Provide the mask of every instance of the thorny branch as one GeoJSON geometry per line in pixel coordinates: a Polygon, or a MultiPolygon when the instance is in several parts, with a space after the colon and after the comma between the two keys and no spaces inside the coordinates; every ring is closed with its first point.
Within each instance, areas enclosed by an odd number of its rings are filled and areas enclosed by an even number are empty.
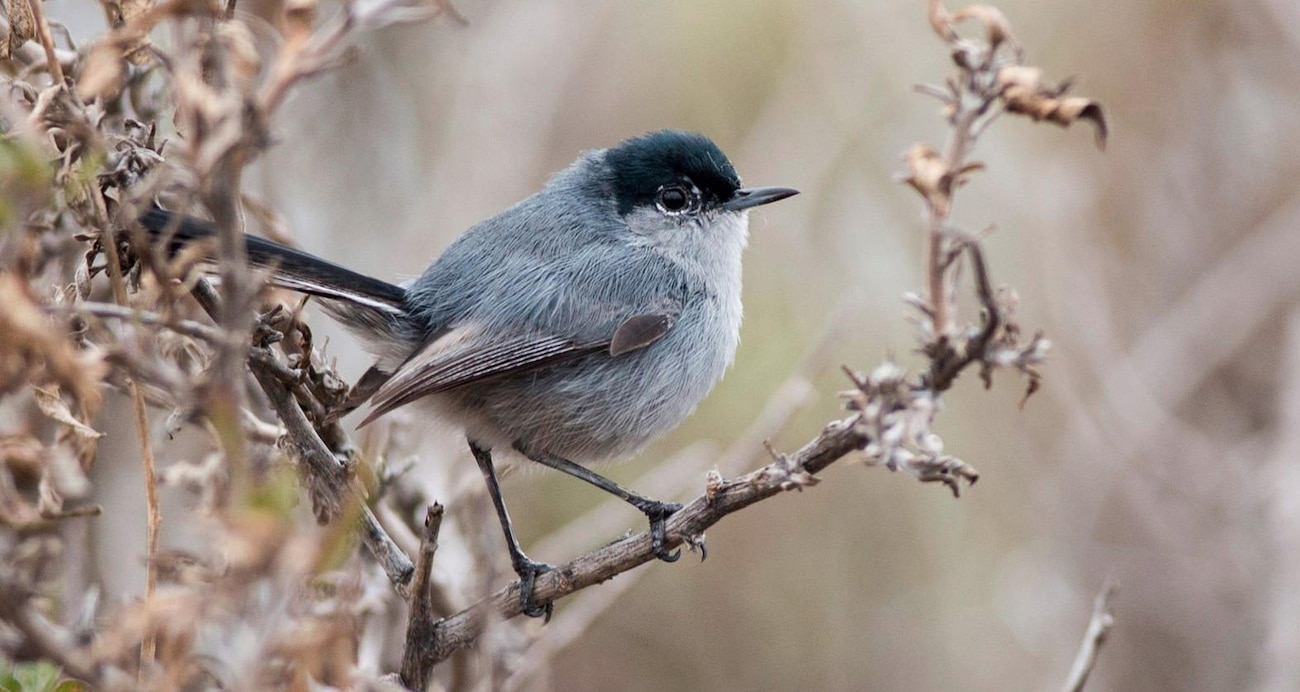
{"type": "Polygon", "coordinates": [[[266,352],[255,349],[250,354],[248,364],[286,430],[284,443],[295,457],[303,462],[302,470],[319,516],[322,520],[334,520],[340,515],[356,515],[361,525],[361,538],[393,584],[402,590],[409,581],[414,569],[409,559],[387,534],[370,508],[360,503],[359,494],[352,486],[351,469],[341,464],[335,454],[322,440],[288,386],[294,374],[278,370],[273,356],[266,352]]]}

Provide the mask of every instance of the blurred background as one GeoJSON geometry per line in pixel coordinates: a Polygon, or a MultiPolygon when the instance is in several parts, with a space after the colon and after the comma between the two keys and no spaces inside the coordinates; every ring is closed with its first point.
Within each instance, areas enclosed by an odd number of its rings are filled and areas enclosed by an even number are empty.
{"type": "MultiPolygon", "coordinates": [[[[1300,5],[1291,0],[1000,0],[1030,59],[1055,80],[1077,75],[1076,92],[1103,102],[1113,126],[1107,153],[1099,154],[1086,124],[1069,131],[1004,117],[982,138],[975,156],[989,167],[958,195],[956,220],[969,231],[997,225],[986,243],[994,279],[1020,291],[1022,325],[1043,329],[1054,343],[1041,392],[1019,408],[1025,382],[1004,372],[986,392],[971,372],[947,397],[938,425],[948,449],[984,474],[965,497],[863,464],[838,463],[817,487],[771,500],[727,519],[708,533],[709,560],[650,565],[557,605],[555,621],[539,634],[549,662],[511,684],[565,690],[758,689],[995,690],[1055,688],[1065,678],[1097,592],[1109,577],[1118,582],[1117,622],[1092,680],[1092,690],[1300,689],[1300,199],[1300,5]]],[[[746,319],[736,365],[692,420],[637,459],[605,471],[632,486],[657,463],[695,444],[685,495],[699,493],[707,471],[768,405],[801,404],[772,442],[791,451],[840,414],[841,363],[866,371],[889,355],[918,364],[900,296],[922,288],[922,206],[896,179],[904,150],[917,140],[942,145],[947,132],[935,101],[911,91],[915,82],[940,83],[949,75],[947,52],[928,27],[924,2],[846,0],[600,3],[571,0],[457,0],[468,26],[442,20],[369,34],[348,66],[300,85],[274,123],[278,143],[246,175],[245,190],[282,214],[288,229],[306,249],[382,277],[414,276],[464,229],[532,192],[580,151],[663,126],[702,131],[717,140],[749,184],[796,186],[803,195],[755,213],[745,271],[746,319]]],[[[125,556],[100,570],[110,602],[132,598],[142,590],[143,510],[126,406],[109,406],[99,428],[124,431],[105,440],[95,484],[109,510],[86,528],[103,555],[125,556]]],[[[532,557],[558,563],[643,524],[639,514],[620,510],[577,546],[546,539],[604,499],[573,480],[529,472],[509,480],[506,497],[532,557]]],[[[453,505],[447,535],[471,535],[490,514],[454,508],[457,493],[482,506],[475,467],[455,436],[434,434],[408,443],[420,459],[412,474],[430,496],[453,505]]],[[[82,38],[104,31],[101,9],[84,0],[52,0],[47,11],[82,38]]],[[[366,357],[348,337],[314,319],[345,375],[361,374],[366,357]]],[[[164,546],[190,542],[183,497],[164,504],[164,546]]],[[[470,597],[507,583],[503,549],[494,583],[458,586],[470,597]]],[[[439,579],[458,584],[456,548],[436,565],[439,579]]],[[[766,453],[750,440],[739,468],[763,464],[766,453]]]]}

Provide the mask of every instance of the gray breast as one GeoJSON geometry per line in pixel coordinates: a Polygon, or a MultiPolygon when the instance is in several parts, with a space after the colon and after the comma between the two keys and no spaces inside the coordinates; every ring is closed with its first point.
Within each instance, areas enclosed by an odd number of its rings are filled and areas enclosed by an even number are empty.
{"type": "Polygon", "coordinates": [[[721,377],[735,353],[737,324],[731,327],[726,305],[715,296],[702,296],[685,307],[677,323],[664,338],[642,350],[614,357],[602,352],[537,372],[440,394],[442,413],[460,421],[472,436],[494,447],[509,447],[518,443],[581,463],[604,461],[636,453],[654,438],[674,428],[690,415],[721,377]]]}

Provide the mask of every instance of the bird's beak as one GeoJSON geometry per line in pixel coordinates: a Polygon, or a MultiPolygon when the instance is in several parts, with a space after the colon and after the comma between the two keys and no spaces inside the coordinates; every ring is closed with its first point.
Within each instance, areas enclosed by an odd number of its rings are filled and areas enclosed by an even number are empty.
{"type": "Polygon", "coordinates": [[[730,200],[721,205],[723,209],[730,211],[739,211],[774,202],[790,197],[799,193],[796,189],[785,187],[759,187],[738,189],[730,200]]]}

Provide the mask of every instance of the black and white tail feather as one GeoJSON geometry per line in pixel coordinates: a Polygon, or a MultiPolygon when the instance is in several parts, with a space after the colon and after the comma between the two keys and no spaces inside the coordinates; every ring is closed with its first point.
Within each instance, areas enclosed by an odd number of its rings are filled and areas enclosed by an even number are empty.
{"type": "MultiPolygon", "coordinates": [[[[397,315],[405,314],[406,291],[401,287],[354,271],[298,250],[255,236],[245,236],[248,259],[252,265],[272,270],[274,284],[319,297],[341,300],[397,315]]],[[[138,219],[154,238],[169,238],[169,252],[175,252],[188,243],[215,236],[216,231],[211,223],[156,208],[152,208],[138,219]]]]}
{"type": "MultiPolygon", "coordinates": [[[[338,319],[368,341],[373,340],[376,327],[387,333],[407,315],[407,294],[405,288],[351,270],[315,256],[259,237],[249,235],[245,237],[247,257],[251,265],[271,272],[271,283],[277,286],[325,299],[322,304],[338,319]]],[[[138,219],[153,238],[168,240],[168,252],[177,252],[183,245],[215,236],[216,230],[211,223],[153,207],[138,219]]]]}

